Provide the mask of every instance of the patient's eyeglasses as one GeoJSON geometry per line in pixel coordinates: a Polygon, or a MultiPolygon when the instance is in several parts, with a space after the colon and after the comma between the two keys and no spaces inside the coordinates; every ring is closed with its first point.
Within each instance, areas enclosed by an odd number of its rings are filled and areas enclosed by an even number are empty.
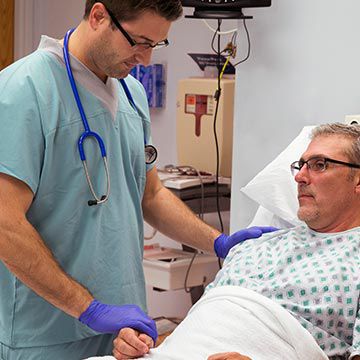
{"type": "Polygon", "coordinates": [[[302,160],[296,161],[291,164],[290,166],[293,177],[294,176],[300,171],[305,164],[307,165],[308,170],[312,171],[313,172],[324,172],[328,167],[328,163],[332,163],[349,167],[353,168],[357,168],[360,169],[360,165],[341,161],[323,157],[314,157],[307,160],[308,161],[302,160]]]}

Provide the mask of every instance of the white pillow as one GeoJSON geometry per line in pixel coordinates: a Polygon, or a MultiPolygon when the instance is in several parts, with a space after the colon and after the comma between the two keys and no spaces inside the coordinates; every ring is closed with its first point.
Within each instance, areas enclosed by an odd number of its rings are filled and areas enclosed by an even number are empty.
{"type": "Polygon", "coordinates": [[[269,164],[248,183],[245,187],[241,188],[242,192],[260,205],[258,212],[255,217],[256,223],[260,223],[269,219],[269,212],[273,214],[277,220],[282,220],[294,226],[301,223],[297,216],[298,205],[297,196],[297,186],[290,170],[290,164],[294,161],[298,160],[310,142],[309,136],[314,126],[305,126],[301,132],[290,144],[286,149],[282,152],[269,164]],[[262,215],[266,216],[263,220],[259,219],[262,215]],[[268,211],[264,211],[261,207],[265,208],[268,211]]]}
{"type": "Polygon", "coordinates": [[[258,226],[264,226],[265,224],[269,226],[272,226],[277,228],[282,229],[290,228],[302,223],[301,221],[297,219],[297,223],[293,222],[291,223],[283,219],[271,212],[264,208],[263,206],[259,205],[258,209],[254,217],[251,222],[247,225],[247,227],[258,226]]]}

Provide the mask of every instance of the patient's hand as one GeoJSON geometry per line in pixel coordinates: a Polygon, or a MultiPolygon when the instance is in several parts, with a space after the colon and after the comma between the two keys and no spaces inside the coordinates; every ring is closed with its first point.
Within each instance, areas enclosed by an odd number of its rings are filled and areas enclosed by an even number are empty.
{"type": "Polygon", "coordinates": [[[148,353],[149,351],[154,345],[152,338],[145,334],[141,334],[137,331],[133,329],[129,328],[123,328],[119,333],[117,337],[114,341],[114,346],[113,353],[114,357],[118,360],[138,358],[148,353]]]}
{"type": "Polygon", "coordinates": [[[226,353],[221,353],[215,354],[209,357],[208,356],[208,360],[252,360],[252,359],[248,357],[235,352],[230,352],[226,353]]]}

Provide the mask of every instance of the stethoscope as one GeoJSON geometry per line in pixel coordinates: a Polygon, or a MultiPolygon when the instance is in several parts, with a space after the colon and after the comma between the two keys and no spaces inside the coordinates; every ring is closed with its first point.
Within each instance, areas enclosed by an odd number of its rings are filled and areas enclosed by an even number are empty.
{"type": "MultiPolygon", "coordinates": [[[[80,113],[84,128],[84,131],[79,138],[78,143],[78,147],[80,158],[82,162],[89,187],[94,199],[88,201],[88,205],[91,206],[104,203],[108,200],[110,192],[110,176],[105,145],[100,135],[95,132],[91,131],[90,127],[87,120],[77,88],[70,64],[69,49],[68,51],[69,38],[75,29],[70,29],[66,34],[64,39],[63,54],[66,67],[69,79],[76,102],[80,113]],[[96,194],[90,178],[84,148],[84,142],[88,137],[92,137],[97,140],[103,160],[107,182],[107,187],[106,194],[99,197],[96,194]]],[[[154,163],[157,157],[157,151],[154,146],[146,144],[146,139],[144,139],[145,149],[145,163],[148,165],[154,163]]],[[[128,87],[124,79],[119,79],[120,82],[131,106],[137,111],[138,110],[128,87]]]]}

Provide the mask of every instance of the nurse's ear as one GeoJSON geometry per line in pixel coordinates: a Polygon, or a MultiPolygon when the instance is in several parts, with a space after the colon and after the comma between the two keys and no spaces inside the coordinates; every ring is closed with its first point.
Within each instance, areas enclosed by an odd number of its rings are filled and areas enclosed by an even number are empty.
{"type": "Polygon", "coordinates": [[[96,30],[102,25],[108,21],[110,21],[109,17],[105,8],[103,4],[98,2],[93,5],[93,6],[90,12],[88,19],[90,26],[94,29],[92,30],[96,30]]]}

